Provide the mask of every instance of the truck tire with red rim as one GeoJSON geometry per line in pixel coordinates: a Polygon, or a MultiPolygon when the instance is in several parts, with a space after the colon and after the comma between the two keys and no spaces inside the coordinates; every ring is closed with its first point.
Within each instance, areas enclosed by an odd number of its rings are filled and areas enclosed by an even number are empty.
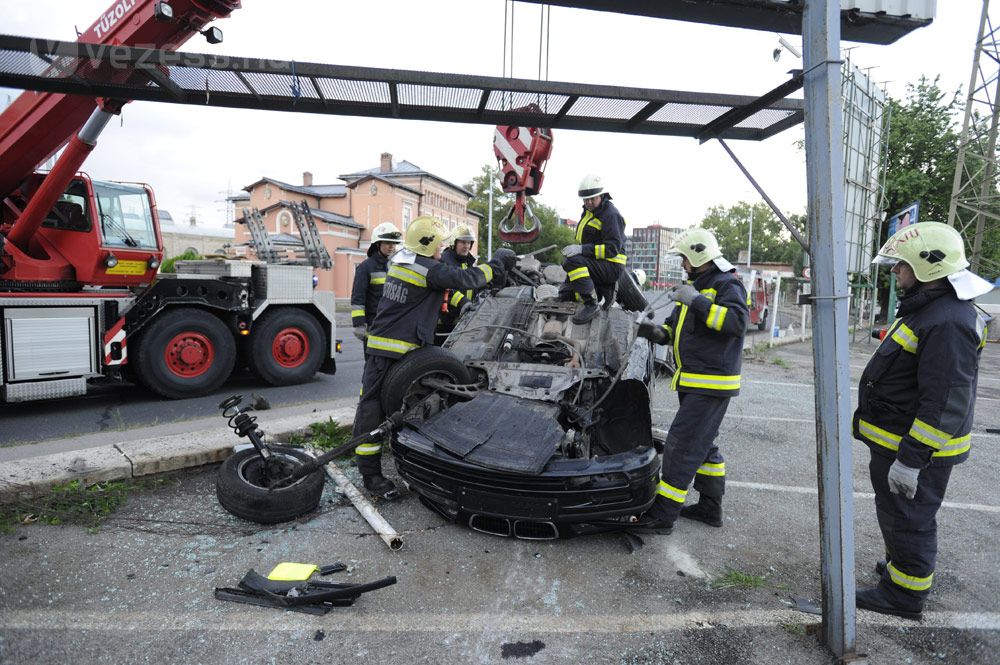
{"type": "Polygon", "coordinates": [[[253,325],[250,338],[249,367],[263,381],[275,386],[299,384],[308,381],[315,375],[323,361],[328,342],[322,328],[316,318],[307,312],[293,307],[268,308],[253,325]]]}
{"type": "Polygon", "coordinates": [[[140,382],[150,390],[164,397],[176,399],[200,396],[215,391],[229,378],[235,364],[236,346],[232,333],[221,320],[207,311],[187,307],[167,310],[152,321],[143,332],[138,345],[138,354],[130,362],[140,382]]]}

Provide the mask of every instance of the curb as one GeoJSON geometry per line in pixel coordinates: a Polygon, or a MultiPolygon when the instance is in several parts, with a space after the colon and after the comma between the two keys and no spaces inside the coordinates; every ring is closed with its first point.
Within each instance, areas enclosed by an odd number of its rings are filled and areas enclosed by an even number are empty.
{"type": "MultiPolygon", "coordinates": [[[[235,445],[242,441],[221,422],[219,427],[180,434],[132,441],[4,462],[0,462],[0,502],[37,496],[51,492],[53,486],[76,480],[87,486],[103,481],[129,479],[220,462],[231,454],[235,445]]],[[[342,424],[351,424],[355,410],[353,406],[301,414],[266,422],[265,439],[269,442],[279,441],[308,427],[311,423],[331,419],[342,424]]]]}

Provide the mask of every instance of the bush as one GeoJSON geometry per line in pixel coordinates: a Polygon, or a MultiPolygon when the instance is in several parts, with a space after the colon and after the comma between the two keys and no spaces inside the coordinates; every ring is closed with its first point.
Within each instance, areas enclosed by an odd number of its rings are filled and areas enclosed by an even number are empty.
{"type": "Polygon", "coordinates": [[[160,268],[159,272],[164,273],[175,273],[175,261],[192,260],[198,260],[204,257],[196,252],[189,250],[180,255],[168,258],[169,259],[164,260],[160,268]]]}

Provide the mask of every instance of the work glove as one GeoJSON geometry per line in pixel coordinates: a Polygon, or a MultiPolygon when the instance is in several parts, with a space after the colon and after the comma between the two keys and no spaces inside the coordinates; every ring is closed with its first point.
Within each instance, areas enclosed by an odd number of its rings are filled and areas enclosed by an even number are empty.
{"type": "Polygon", "coordinates": [[[906,466],[897,459],[892,465],[888,473],[888,483],[891,493],[904,495],[908,499],[913,499],[917,491],[920,469],[918,469],[906,466]]]}
{"type": "Polygon", "coordinates": [[[689,284],[684,284],[674,288],[669,294],[670,300],[682,303],[687,306],[691,305],[695,298],[699,296],[699,291],[689,284]]]}
{"type": "Polygon", "coordinates": [[[499,248],[494,252],[493,257],[494,260],[499,260],[501,263],[505,272],[508,272],[515,267],[517,261],[517,257],[513,250],[506,248],[499,248]]]}
{"type": "Polygon", "coordinates": [[[662,326],[657,324],[653,321],[645,318],[639,325],[637,335],[657,344],[666,344],[668,335],[662,326]]]}
{"type": "Polygon", "coordinates": [[[353,327],[353,333],[356,338],[363,342],[366,340],[367,334],[367,325],[361,325],[353,327]]]}
{"type": "Polygon", "coordinates": [[[564,257],[569,258],[573,256],[578,255],[582,253],[582,246],[579,244],[572,244],[566,246],[561,250],[564,257]]]}
{"type": "Polygon", "coordinates": [[[463,299],[458,311],[458,318],[462,317],[472,308],[472,303],[467,299],[463,299]]]}

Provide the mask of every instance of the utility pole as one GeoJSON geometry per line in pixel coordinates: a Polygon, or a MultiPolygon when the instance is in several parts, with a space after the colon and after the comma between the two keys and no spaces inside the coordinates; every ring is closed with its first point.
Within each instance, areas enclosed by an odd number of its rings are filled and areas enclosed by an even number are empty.
{"type": "Polygon", "coordinates": [[[978,272],[984,268],[991,272],[1000,270],[1000,265],[983,265],[982,249],[983,239],[991,230],[1000,227],[1000,211],[997,206],[996,175],[998,171],[997,146],[998,125],[1000,121],[1000,105],[997,100],[1000,93],[1000,46],[997,42],[998,35],[989,17],[989,0],[983,0],[979,31],[974,55],[953,186],[948,213],[948,224],[958,229],[971,249],[969,256],[972,272],[978,272]]]}

